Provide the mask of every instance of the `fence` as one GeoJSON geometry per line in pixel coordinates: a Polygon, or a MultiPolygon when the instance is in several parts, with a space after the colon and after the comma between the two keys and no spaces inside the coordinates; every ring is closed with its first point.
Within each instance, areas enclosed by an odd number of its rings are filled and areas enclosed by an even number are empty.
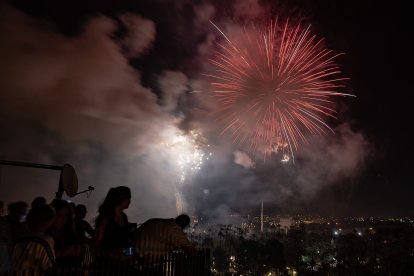
{"type": "Polygon", "coordinates": [[[82,259],[77,259],[75,263],[60,264],[46,271],[38,270],[13,271],[2,274],[5,276],[35,276],[39,275],[52,276],[61,276],[65,275],[82,276],[93,276],[98,275],[103,276],[124,275],[129,276],[129,275],[168,276],[186,276],[195,275],[206,276],[210,275],[210,251],[207,249],[198,249],[190,253],[185,250],[175,250],[162,255],[156,255],[141,257],[133,257],[126,259],[117,259],[105,257],[94,256],[86,245],[82,259]]]}

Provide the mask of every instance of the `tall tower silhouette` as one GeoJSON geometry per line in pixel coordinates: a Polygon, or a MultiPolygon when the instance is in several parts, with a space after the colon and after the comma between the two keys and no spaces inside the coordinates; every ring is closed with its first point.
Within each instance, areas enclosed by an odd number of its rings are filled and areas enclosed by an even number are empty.
{"type": "Polygon", "coordinates": [[[263,199],[261,202],[261,231],[263,234],[263,199]]]}

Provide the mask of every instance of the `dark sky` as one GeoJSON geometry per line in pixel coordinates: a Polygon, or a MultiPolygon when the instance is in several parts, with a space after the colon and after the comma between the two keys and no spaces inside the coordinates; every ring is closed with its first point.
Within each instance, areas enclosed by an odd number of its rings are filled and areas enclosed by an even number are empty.
{"type": "MultiPolygon", "coordinates": [[[[139,195],[133,216],[140,219],[150,216],[166,216],[172,213],[163,210],[170,208],[173,201],[170,189],[162,186],[172,175],[157,178],[146,175],[148,165],[156,173],[169,166],[158,160],[160,168],[154,168],[152,152],[143,145],[152,139],[162,125],[170,116],[184,118],[177,126],[184,131],[194,127],[202,127],[215,150],[229,147],[218,139],[203,116],[193,110],[194,105],[199,107],[202,100],[193,99],[189,92],[196,86],[205,67],[205,58],[212,46],[208,43],[213,30],[208,23],[209,19],[222,24],[237,24],[277,16],[300,16],[312,25],[313,33],[324,38],[328,47],[346,54],[339,59],[345,76],[350,76],[346,90],[358,97],[341,99],[338,103],[338,120],[331,122],[338,134],[335,138],[322,138],[299,154],[298,163],[287,168],[276,164],[258,162],[254,168],[247,169],[232,162],[233,150],[224,150],[214,159],[217,164],[207,163],[192,180],[196,185],[183,186],[184,197],[199,213],[211,215],[215,213],[255,213],[262,198],[271,212],[374,215],[413,215],[411,168],[410,102],[413,47],[408,4],[371,1],[279,1],[203,1],[196,3],[188,1],[40,1],[18,0],[2,4],[3,26],[0,33],[7,42],[1,49],[1,57],[8,59],[1,66],[0,97],[2,136],[0,140],[0,159],[50,163],[70,162],[80,170],[81,188],[93,184],[99,188],[90,205],[97,204],[113,182],[131,184],[139,177],[141,183],[134,191],[139,195]],[[40,91],[48,81],[55,83],[49,92],[30,95],[38,86],[40,91]],[[112,92],[130,88],[134,78],[139,86],[122,95],[112,92]],[[138,135],[130,130],[131,125],[119,127],[120,122],[133,124],[142,135],[138,135]],[[16,75],[29,76],[28,88],[16,83],[25,82],[16,75]],[[137,144],[137,154],[130,156],[127,146],[137,144]],[[79,118],[70,116],[74,109],[83,114],[79,118]],[[40,81],[29,72],[39,69],[40,81]],[[66,78],[59,75],[59,70],[70,73],[66,78]],[[139,165],[136,173],[131,166],[132,161],[139,165]],[[139,21],[130,21],[131,15],[139,16],[139,21]],[[248,12],[238,3],[245,3],[250,8],[248,12]],[[105,53],[113,53],[104,63],[105,53]],[[114,129],[108,128],[108,124],[118,125],[114,129]],[[106,18],[103,23],[95,18],[106,18]],[[332,151],[337,156],[330,160],[332,151]],[[130,46],[142,42],[142,46],[130,46]],[[95,98],[84,97],[87,93],[95,98]],[[207,51],[200,50],[205,45],[207,51]]],[[[10,183],[28,180],[10,175],[19,172],[3,169],[0,193],[17,199],[17,194],[10,191],[10,183]]],[[[25,200],[35,196],[33,187],[27,190],[20,184],[25,200]]],[[[27,174],[39,181],[42,176],[27,174]]]]}

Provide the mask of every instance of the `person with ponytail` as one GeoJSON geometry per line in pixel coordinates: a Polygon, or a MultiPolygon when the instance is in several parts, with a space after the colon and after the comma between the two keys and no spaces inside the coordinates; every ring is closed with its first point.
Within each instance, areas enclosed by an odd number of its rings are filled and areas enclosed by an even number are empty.
{"type": "Polygon", "coordinates": [[[131,192],[129,188],[125,186],[118,186],[120,187],[111,188],[103,202],[99,208],[99,214],[96,220],[96,224],[94,242],[95,247],[104,252],[108,252],[116,254],[118,253],[122,254],[126,249],[131,247],[131,227],[126,215],[123,211],[129,207],[131,200],[131,192]]]}

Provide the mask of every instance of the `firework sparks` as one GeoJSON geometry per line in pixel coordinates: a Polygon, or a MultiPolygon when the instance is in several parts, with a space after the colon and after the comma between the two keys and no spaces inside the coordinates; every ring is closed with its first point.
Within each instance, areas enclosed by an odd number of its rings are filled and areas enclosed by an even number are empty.
{"type": "Polygon", "coordinates": [[[200,170],[204,160],[208,160],[210,154],[206,155],[200,145],[200,140],[204,140],[199,132],[195,131],[190,131],[188,135],[183,134],[178,132],[172,134],[167,141],[163,141],[161,145],[171,151],[176,158],[178,167],[180,171],[180,182],[185,182],[186,176],[190,173],[200,170]]]}
{"type": "Polygon", "coordinates": [[[249,152],[263,152],[265,157],[272,152],[280,152],[283,156],[282,162],[288,162],[291,156],[294,162],[294,152],[298,150],[299,144],[307,142],[305,133],[322,135],[333,131],[325,121],[326,117],[336,118],[332,98],[336,96],[354,96],[338,92],[342,81],[347,78],[340,78],[341,72],[339,66],[334,63],[334,59],[340,55],[322,47],[322,39],[318,40],[310,32],[310,26],[303,28],[301,24],[291,25],[287,22],[281,25],[276,20],[271,22],[264,30],[259,30],[255,26],[245,27],[241,35],[226,34],[217,26],[211,22],[224,38],[223,42],[218,44],[218,50],[210,61],[214,69],[214,73],[205,75],[212,79],[210,83],[213,88],[213,95],[218,100],[217,117],[219,122],[223,125],[222,134],[229,133],[237,145],[247,146],[249,152]]]}
{"type": "Polygon", "coordinates": [[[211,147],[206,142],[206,140],[199,131],[192,130],[187,135],[177,130],[171,130],[164,133],[165,140],[161,142],[161,146],[169,153],[169,155],[174,162],[179,172],[179,181],[175,183],[175,190],[176,208],[178,214],[182,213],[184,206],[181,192],[183,184],[187,181],[188,176],[200,170],[204,161],[208,160],[213,153],[205,153],[203,149],[211,147]]]}

